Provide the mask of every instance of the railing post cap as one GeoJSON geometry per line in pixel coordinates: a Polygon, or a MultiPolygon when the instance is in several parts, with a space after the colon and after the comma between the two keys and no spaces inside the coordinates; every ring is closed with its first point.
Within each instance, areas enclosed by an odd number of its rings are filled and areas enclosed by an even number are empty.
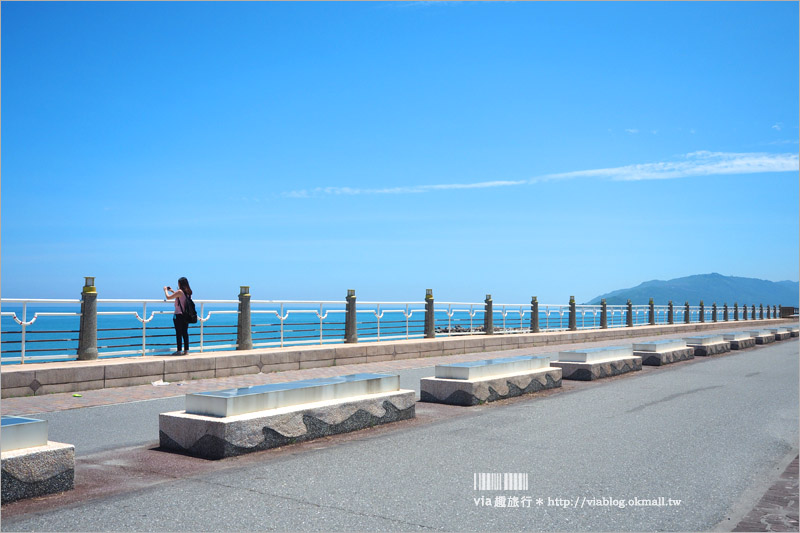
{"type": "Polygon", "coordinates": [[[96,293],[95,282],[95,276],[85,276],[85,284],[82,291],[84,293],[96,293]]]}
{"type": "Polygon", "coordinates": [[[537,296],[532,296],[532,302],[534,302],[538,301],[538,300],[537,296]]]}
{"type": "Polygon", "coordinates": [[[355,297],[355,289],[348,289],[347,292],[347,297],[355,297]]]}
{"type": "Polygon", "coordinates": [[[431,299],[433,298],[432,289],[426,289],[426,299],[431,299]]]}
{"type": "Polygon", "coordinates": [[[492,297],[491,294],[486,294],[485,302],[486,301],[491,301],[492,297]]]}
{"type": "Polygon", "coordinates": [[[249,291],[250,287],[248,286],[240,286],[240,295],[249,295],[249,291]]]}

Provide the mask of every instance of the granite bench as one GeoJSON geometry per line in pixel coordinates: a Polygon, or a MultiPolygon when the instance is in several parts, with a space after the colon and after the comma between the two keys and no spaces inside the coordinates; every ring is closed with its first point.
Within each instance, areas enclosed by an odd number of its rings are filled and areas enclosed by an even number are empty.
{"type": "Polygon", "coordinates": [[[399,389],[399,376],[395,375],[364,373],[190,394],[186,394],[186,410],[159,414],[159,440],[162,449],[210,459],[218,459],[235,456],[326,436],[354,431],[377,425],[413,418],[415,414],[415,391],[399,389]]]}
{"type": "Polygon", "coordinates": [[[695,356],[707,356],[729,352],[731,349],[730,343],[725,341],[722,334],[713,334],[683,338],[689,348],[693,348],[695,356]]]}
{"type": "Polygon", "coordinates": [[[562,351],[558,353],[558,360],[553,362],[552,365],[561,368],[563,372],[563,379],[586,381],[594,380],[618,375],[629,372],[641,370],[642,366],[642,358],[633,354],[632,346],[612,346],[608,347],[591,348],[562,351]]]}
{"type": "Polygon", "coordinates": [[[550,366],[550,356],[519,356],[513,357],[440,365],[436,365],[434,377],[420,379],[420,401],[466,406],[471,406],[536,392],[561,386],[562,369],[550,366]]]}
{"type": "Polygon", "coordinates": [[[0,452],[2,467],[2,504],[8,503],[22,499],[31,498],[71,490],[74,486],[74,471],[75,467],[74,446],[48,440],[48,421],[16,416],[2,416],[0,423],[0,452]]]}
{"type": "Polygon", "coordinates": [[[756,344],[756,340],[747,332],[732,332],[723,334],[723,340],[730,343],[731,350],[739,350],[754,347],[756,344]]]}
{"type": "Polygon", "coordinates": [[[684,340],[678,339],[665,339],[660,340],[633,344],[633,355],[641,357],[643,365],[654,366],[661,366],[663,365],[694,358],[694,349],[688,346],[684,340]]]}

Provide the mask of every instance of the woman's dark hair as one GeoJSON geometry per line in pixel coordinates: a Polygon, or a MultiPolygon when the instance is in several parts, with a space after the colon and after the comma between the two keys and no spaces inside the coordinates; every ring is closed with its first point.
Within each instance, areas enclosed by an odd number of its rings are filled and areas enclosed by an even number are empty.
{"type": "Polygon", "coordinates": [[[189,285],[188,279],[185,277],[181,277],[178,281],[178,285],[181,291],[182,290],[187,296],[191,297],[192,293],[192,291],[189,285]]]}

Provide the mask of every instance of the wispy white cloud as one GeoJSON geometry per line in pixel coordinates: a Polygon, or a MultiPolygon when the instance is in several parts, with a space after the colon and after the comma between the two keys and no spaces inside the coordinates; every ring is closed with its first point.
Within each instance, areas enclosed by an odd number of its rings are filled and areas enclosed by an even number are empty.
{"type": "Polygon", "coordinates": [[[780,131],[782,128],[782,123],[777,123],[770,127],[773,129],[777,131],[780,131]]]}
{"type": "Polygon", "coordinates": [[[284,192],[280,195],[287,198],[304,198],[324,196],[380,195],[397,194],[417,194],[437,191],[510,187],[526,185],[547,181],[586,178],[603,179],[615,181],[634,181],[672,179],[718,175],[739,175],[759,173],[796,172],[800,169],[798,154],[740,153],[697,151],[682,156],[676,160],[597,169],[591,169],[543,175],[524,180],[499,180],[470,183],[431,184],[378,188],[358,188],[334,186],[284,192]]]}
{"type": "Polygon", "coordinates": [[[631,128],[629,129],[625,129],[626,132],[630,134],[638,134],[640,130],[631,128]]]}
{"type": "Polygon", "coordinates": [[[798,144],[798,139],[785,139],[781,140],[777,140],[764,142],[760,143],[760,145],[779,145],[798,144]]]}
{"type": "Polygon", "coordinates": [[[798,171],[800,167],[797,154],[741,153],[732,153],[700,151],[684,155],[679,160],[663,162],[640,164],[609,168],[577,171],[542,176],[540,180],[583,178],[589,177],[609,179],[617,181],[635,181],[661,179],[672,179],[701,176],[747,174],[798,171]]]}
{"type": "Polygon", "coordinates": [[[343,196],[349,195],[388,194],[415,194],[443,190],[478,189],[513,186],[527,184],[528,180],[509,181],[505,180],[470,183],[434,184],[380,188],[358,188],[331,186],[327,187],[318,187],[311,189],[290,191],[282,194],[282,196],[292,198],[304,198],[314,196],[330,195],[343,196]]]}

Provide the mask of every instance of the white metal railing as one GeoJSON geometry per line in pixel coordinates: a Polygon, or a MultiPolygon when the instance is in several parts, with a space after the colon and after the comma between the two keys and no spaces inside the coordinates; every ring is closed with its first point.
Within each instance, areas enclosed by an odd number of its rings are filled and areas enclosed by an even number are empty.
{"type": "MultiPolygon", "coordinates": [[[[344,342],[346,301],[286,300],[251,300],[251,317],[267,318],[267,323],[252,323],[253,347],[337,343],[344,342]]],[[[100,357],[138,356],[153,355],[172,352],[160,339],[173,336],[172,325],[162,318],[174,313],[173,301],[157,299],[97,299],[98,333],[137,332],[132,336],[98,337],[100,357]],[[128,316],[134,327],[123,327],[123,322],[114,319],[128,316]]],[[[77,349],[62,347],[67,343],[79,342],[79,338],[64,339],[50,338],[50,334],[73,333],[79,337],[79,330],[44,330],[39,327],[43,321],[52,326],[54,318],[81,319],[80,299],[32,299],[2,298],[0,304],[20,307],[14,311],[2,310],[0,315],[19,330],[3,331],[19,338],[3,339],[3,346],[12,345],[20,349],[3,350],[2,363],[76,359],[77,349]],[[61,348],[36,348],[59,343],[61,348]],[[63,311],[56,306],[68,306],[63,311]]],[[[424,336],[425,301],[358,301],[355,310],[360,341],[374,341],[417,338],[424,336]]],[[[194,300],[199,309],[197,325],[191,328],[192,336],[199,334],[199,341],[191,351],[235,349],[237,345],[236,326],[239,300],[194,300]]],[[[461,302],[435,301],[433,322],[436,335],[445,337],[483,334],[486,310],[484,302],[461,302]]],[[[531,304],[495,303],[493,307],[493,325],[495,334],[529,333],[532,314],[531,304]]],[[[540,331],[562,331],[569,328],[570,305],[540,304],[538,320],[540,331]]],[[[578,329],[596,329],[600,327],[601,305],[575,305],[575,324],[578,329]]],[[[628,326],[627,305],[607,305],[607,326],[611,328],[628,326]]],[[[649,305],[635,305],[631,307],[633,326],[649,324],[649,305]]],[[[668,305],[653,307],[656,325],[668,323],[668,305]]],[[[685,305],[673,306],[673,323],[684,323],[685,305]]],[[[691,322],[699,322],[700,306],[691,306],[690,313],[691,322]]],[[[711,306],[704,309],[705,322],[711,322],[711,306]]],[[[729,321],[734,319],[733,307],[729,305],[729,321]]],[[[718,307],[718,322],[723,320],[722,309],[718,307]]],[[[752,306],[747,306],[748,318],[752,317],[752,306]]],[[[740,320],[745,307],[739,307],[740,320]]]]}
{"type": "Polygon", "coordinates": [[[444,313],[447,318],[447,328],[441,327],[437,328],[437,333],[441,333],[448,337],[455,336],[471,335],[483,331],[483,324],[476,326],[474,322],[477,315],[480,314],[485,316],[485,304],[472,302],[434,302],[434,315],[437,312],[444,313]],[[465,321],[469,319],[469,325],[466,329],[457,322],[465,321]],[[453,320],[455,316],[457,324],[454,327],[453,320]],[[462,315],[466,315],[462,320],[458,319],[462,315]]]}
{"type": "Polygon", "coordinates": [[[424,321],[425,307],[424,302],[417,302],[402,301],[390,302],[368,301],[358,301],[356,308],[356,314],[372,315],[375,320],[375,331],[374,335],[371,328],[362,327],[362,331],[359,335],[359,339],[367,341],[374,340],[376,341],[417,338],[424,335],[417,326],[413,332],[411,326],[420,320],[412,320],[416,312],[417,317],[422,316],[424,321]],[[386,313],[403,316],[399,321],[403,326],[389,326],[389,335],[381,334],[381,324],[386,313]],[[374,307],[374,309],[358,309],[358,306],[367,306],[374,307]],[[398,328],[402,333],[397,333],[398,328]]]}

